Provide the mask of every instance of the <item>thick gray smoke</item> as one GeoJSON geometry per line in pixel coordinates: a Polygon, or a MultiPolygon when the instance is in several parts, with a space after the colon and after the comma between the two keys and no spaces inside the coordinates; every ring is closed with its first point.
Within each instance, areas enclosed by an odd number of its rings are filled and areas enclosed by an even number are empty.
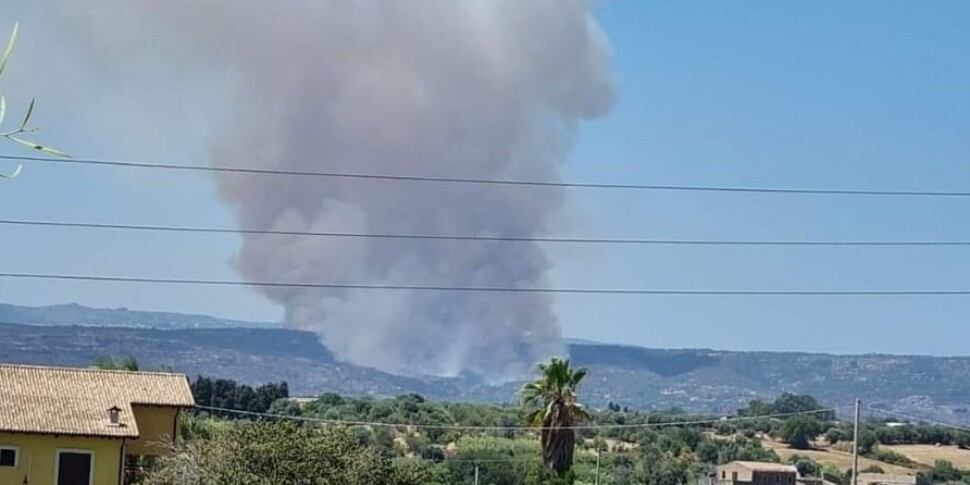
{"type": "MultiPolygon", "coordinates": [[[[123,31],[135,36],[141,28],[172,31],[177,58],[223,72],[232,80],[232,113],[210,152],[211,164],[288,170],[554,180],[580,121],[606,113],[612,98],[608,49],[591,12],[592,2],[579,0],[280,1],[125,0],[100,2],[107,12],[92,30],[123,31]]],[[[318,332],[325,344],[346,360],[395,372],[453,374],[461,372],[510,374],[555,350],[560,334],[549,295],[270,288],[259,291],[285,308],[287,326],[318,332]]],[[[217,178],[221,196],[234,210],[240,227],[257,229],[472,235],[535,235],[549,230],[560,210],[563,195],[558,189],[223,174],[217,178]]],[[[233,262],[242,277],[250,280],[412,285],[525,287],[546,285],[551,262],[541,247],[531,244],[382,240],[247,235],[233,262]]]]}

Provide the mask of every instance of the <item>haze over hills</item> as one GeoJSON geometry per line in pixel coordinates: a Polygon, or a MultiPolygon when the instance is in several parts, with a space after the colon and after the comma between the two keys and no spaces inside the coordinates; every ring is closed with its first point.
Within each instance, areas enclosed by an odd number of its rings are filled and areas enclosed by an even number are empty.
{"type": "MultiPolygon", "coordinates": [[[[462,401],[513,402],[519,382],[491,385],[473,377],[405,377],[339,361],[313,333],[283,329],[268,323],[237,322],[199,315],[94,309],[73,305],[34,308],[0,304],[0,362],[85,366],[100,356],[135,355],[146,369],[169,366],[188,374],[229,378],[250,384],[286,380],[296,395],[314,395],[326,391],[360,395],[390,396],[414,392],[440,400],[462,401]]],[[[812,394],[829,406],[846,406],[859,396],[872,408],[954,423],[970,423],[970,357],[943,357],[715,351],[703,349],[654,349],[568,340],[565,347],[576,364],[590,368],[591,374],[584,387],[584,397],[592,406],[604,406],[609,400],[632,408],[680,408],[688,411],[729,414],[752,398],[771,398],[785,391],[812,394]]]]}
{"type": "Polygon", "coordinates": [[[276,323],[224,319],[205,315],[164,312],[134,311],[126,308],[108,309],[87,307],[75,303],[34,307],[15,305],[0,303],[0,323],[19,323],[35,325],[73,325],[148,328],[164,329],[169,328],[263,328],[280,326],[276,323]]]}

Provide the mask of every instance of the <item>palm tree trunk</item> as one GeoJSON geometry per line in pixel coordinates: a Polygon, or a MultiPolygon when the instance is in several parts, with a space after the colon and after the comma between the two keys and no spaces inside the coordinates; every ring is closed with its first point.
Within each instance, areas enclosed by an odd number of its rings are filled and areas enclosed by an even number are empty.
{"type": "Polygon", "coordinates": [[[565,403],[557,403],[553,407],[553,412],[547,418],[544,424],[544,428],[541,433],[541,445],[543,453],[543,461],[546,468],[562,475],[572,467],[576,432],[571,428],[573,423],[565,407],[565,403]]]}

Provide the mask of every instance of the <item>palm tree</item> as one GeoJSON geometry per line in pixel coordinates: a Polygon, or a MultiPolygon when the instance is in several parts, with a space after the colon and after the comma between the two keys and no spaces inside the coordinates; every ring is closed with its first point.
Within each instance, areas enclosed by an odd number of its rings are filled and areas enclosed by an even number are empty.
{"type": "Polygon", "coordinates": [[[573,369],[568,359],[552,358],[548,364],[542,362],[538,366],[540,377],[535,381],[524,385],[521,390],[522,404],[529,412],[526,418],[528,425],[541,428],[541,446],[544,466],[562,476],[572,467],[575,439],[574,425],[590,419],[589,414],[577,400],[577,388],[588,372],[585,368],[573,369]]]}

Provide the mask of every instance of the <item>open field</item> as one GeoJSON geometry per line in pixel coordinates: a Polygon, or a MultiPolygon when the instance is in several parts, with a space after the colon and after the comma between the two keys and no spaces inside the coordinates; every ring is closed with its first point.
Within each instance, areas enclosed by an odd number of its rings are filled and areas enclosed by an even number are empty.
{"type": "Polygon", "coordinates": [[[932,466],[936,460],[946,460],[951,462],[960,469],[970,469],[970,450],[964,450],[954,446],[914,445],[898,445],[896,446],[883,446],[882,448],[892,450],[904,454],[912,460],[928,466],[932,466]]]}
{"type": "MultiPolygon", "coordinates": [[[[785,462],[791,456],[795,454],[807,457],[815,461],[824,465],[833,465],[837,467],[841,470],[845,470],[851,468],[852,462],[852,453],[841,451],[829,448],[824,448],[808,450],[796,450],[789,448],[786,444],[770,440],[763,440],[763,447],[774,450],[785,462]]],[[[888,464],[860,456],[860,467],[865,468],[871,465],[878,465],[888,473],[895,474],[913,474],[916,470],[896,465],[888,464]]],[[[914,461],[917,458],[911,457],[914,461]]]]}

